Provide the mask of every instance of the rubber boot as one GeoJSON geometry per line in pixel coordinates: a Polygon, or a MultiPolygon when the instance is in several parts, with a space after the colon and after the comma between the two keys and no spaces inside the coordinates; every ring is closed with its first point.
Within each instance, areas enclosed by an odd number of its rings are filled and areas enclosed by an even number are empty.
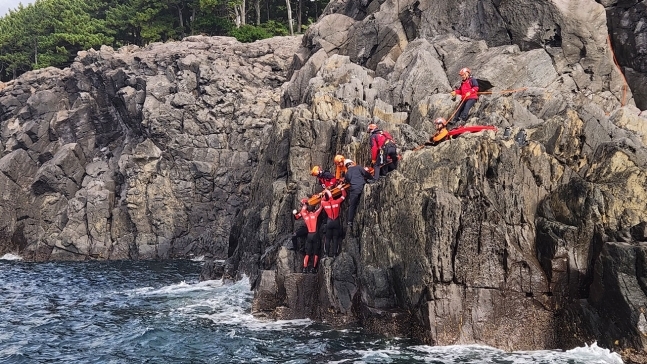
{"type": "Polygon", "coordinates": [[[319,256],[318,255],[314,255],[313,268],[311,269],[311,273],[316,273],[317,271],[317,266],[319,258],[319,256]]]}

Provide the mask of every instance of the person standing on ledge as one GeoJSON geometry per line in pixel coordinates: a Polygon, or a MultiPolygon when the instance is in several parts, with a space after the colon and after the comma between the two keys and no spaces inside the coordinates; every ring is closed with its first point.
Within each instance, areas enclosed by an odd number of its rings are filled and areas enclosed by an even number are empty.
{"type": "Polygon", "coordinates": [[[327,252],[328,257],[335,257],[339,254],[341,246],[340,247],[340,242],[342,234],[342,227],[340,221],[340,213],[341,205],[346,196],[346,191],[342,189],[342,194],[339,198],[334,199],[330,191],[326,189],[324,198],[321,202],[328,219],[326,224],[327,228],[326,233],[325,251],[327,252]]]}
{"type": "Polygon", "coordinates": [[[452,91],[450,95],[454,96],[458,95],[461,96],[461,104],[454,118],[451,122],[452,126],[461,126],[465,124],[468,119],[469,111],[478,99],[478,92],[479,88],[477,80],[471,76],[471,70],[468,68],[462,68],[459,72],[459,74],[462,79],[461,86],[457,89],[452,91]]]}
{"type": "Polygon", "coordinates": [[[397,147],[392,137],[389,133],[378,128],[376,124],[369,124],[367,130],[370,135],[371,159],[371,163],[374,168],[373,178],[377,180],[381,177],[385,176],[393,170],[397,169],[398,163],[397,147]]]}
{"type": "Polygon", "coordinates": [[[314,206],[307,206],[306,211],[302,212],[301,215],[305,223],[308,232],[306,240],[304,261],[303,262],[303,273],[316,273],[321,248],[320,244],[321,240],[317,231],[319,215],[323,208],[321,204],[316,211],[314,206]]]}
{"type": "Polygon", "coordinates": [[[360,201],[360,198],[363,192],[363,188],[367,181],[374,182],[373,176],[362,167],[357,165],[350,159],[346,159],[345,162],[347,169],[345,181],[350,184],[349,191],[349,199],[348,216],[347,214],[348,221],[347,223],[348,227],[352,228],[357,207],[360,201]]]}
{"type": "Polygon", "coordinates": [[[291,250],[294,250],[296,252],[300,252],[305,253],[304,246],[303,244],[299,244],[299,241],[303,238],[307,238],[308,233],[308,229],[303,221],[302,216],[307,211],[308,201],[305,197],[301,201],[301,207],[299,212],[295,208],[292,212],[295,220],[295,229],[291,239],[292,243],[291,250]]]}

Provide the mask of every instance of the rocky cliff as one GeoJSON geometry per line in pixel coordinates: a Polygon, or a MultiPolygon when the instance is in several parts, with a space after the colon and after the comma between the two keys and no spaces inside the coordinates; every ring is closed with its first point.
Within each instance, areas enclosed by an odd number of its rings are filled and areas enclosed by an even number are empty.
{"type": "MultiPolygon", "coordinates": [[[[1,151],[0,252],[14,251],[29,259],[148,259],[207,255],[227,262],[208,261],[204,276],[248,274],[255,284],[254,312],[276,318],[311,318],[336,323],[358,323],[373,331],[416,337],[430,344],[482,343],[506,349],[568,348],[595,340],[637,362],[643,360],[647,339],[647,119],[641,115],[641,90],[625,89],[625,80],[614,63],[606,29],[620,23],[624,11],[639,11],[644,2],[574,0],[334,1],[302,38],[277,38],[243,46],[230,38],[189,37],[182,42],[82,53],[68,70],[47,69],[26,74],[0,90],[1,151]],[[301,254],[286,249],[293,229],[292,209],[315,190],[315,180],[308,174],[312,164],[331,168],[333,155],[340,153],[362,164],[368,160],[366,129],[373,122],[395,135],[402,157],[399,168],[386,179],[365,188],[354,228],[347,231],[340,256],[322,261],[318,274],[300,274],[301,254]],[[476,77],[490,81],[495,87],[474,106],[469,123],[495,125],[499,131],[466,135],[433,147],[418,148],[434,131],[429,119],[451,116],[458,104],[448,93],[459,83],[458,69],[470,66],[476,77]]],[[[617,51],[621,66],[629,59],[617,51]]],[[[642,34],[636,19],[636,40],[642,34]]]]}
{"type": "Polygon", "coordinates": [[[60,70],[51,68],[28,73],[4,86],[0,92],[1,148],[0,157],[0,210],[4,218],[0,223],[0,255],[11,250],[30,260],[67,259],[153,259],[207,255],[223,259],[227,257],[229,234],[234,217],[249,202],[251,181],[267,134],[279,110],[280,92],[277,88],[285,82],[291,58],[298,45],[298,38],[280,38],[245,46],[230,38],[189,37],[182,42],[151,45],[145,48],[127,47],[114,51],[108,47],[81,53],[69,69],[60,70]]]}
{"type": "Polygon", "coordinates": [[[325,16],[307,32],[293,62],[294,71],[283,95],[282,110],[263,155],[251,200],[266,208],[246,210],[234,227],[230,248],[235,250],[228,264],[256,277],[255,311],[276,318],[310,317],[331,322],[357,322],[376,331],[417,337],[431,344],[482,343],[506,349],[566,348],[593,341],[624,353],[628,361],[643,362],[647,339],[647,262],[647,176],[646,121],[614,62],[606,30],[608,11],[596,1],[331,1],[325,16]],[[299,274],[301,255],[287,250],[292,208],[314,189],[314,179],[308,176],[309,167],[316,164],[331,168],[333,156],[339,152],[361,163],[368,161],[366,125],[373,122],[395,135],[403,156],[399,169],[388,178],[365,189],[356,226],[347,232],[340,257],[324,260],[318,275],[299,274]],[[458,70],[466,66],[495,85],[491,93],[480,96],[469,123],[496,125],[499,131],[470,135],[414,152],[433,132],[430,119],[450,116],[458,104],[447,94],[459,82],[458,70]],[[527,140],[503,137],[505,127],[527,140]],[[268,184],[267,175],[284,177],[268,184]]]}

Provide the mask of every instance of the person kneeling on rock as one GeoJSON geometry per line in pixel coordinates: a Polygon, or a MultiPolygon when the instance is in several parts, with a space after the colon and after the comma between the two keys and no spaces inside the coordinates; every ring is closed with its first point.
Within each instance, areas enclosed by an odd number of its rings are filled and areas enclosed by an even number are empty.
{"type": "Polygon", "coordinates": [[[303,273],[316,273],[317,269],[317,264],[319,259],[320,241],[317,231],[317,225],[318,217],[324,206],[320,205],[318,209],[315,210],[314,206],[308,206],[306,211],[301,213],[301,215],[307,227],[308,233],[306,241],[305,254],[303,265],[303,273]]]}
{"type": "Polygon", "coordinates": [[[341,249],[340,242],[342,234],[342,228],[339,217],[341,204],[346,196],[346,191],[342,189],[342,194],[338,199],[333,199],[332,193],[327,190],[324,199],[321,203],[328,218],[326,226],[326,240],[325,244],[328,257],[336,257],[339,253],[341,249]]]}
{"type": "Polygon", "coordinates": [[[430,146],[436,145],[441,142],[449,138],[449,133],[446,126],[448,122],[444,118],[440,117],[435,120],[434,124],[436,132],[430,139],[429,141],[424,144],[430,146]]]}

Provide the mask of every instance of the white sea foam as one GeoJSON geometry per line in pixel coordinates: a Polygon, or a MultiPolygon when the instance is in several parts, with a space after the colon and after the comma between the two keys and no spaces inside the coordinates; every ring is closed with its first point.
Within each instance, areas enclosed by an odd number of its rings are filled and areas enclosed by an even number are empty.
{"type": "Polygon", "coordinates": [[[582,358],[588,360],[589,363],[597,363],[622,364],[623,362],[620,355],[616,353],[610,351],[609,349],[601,348],[594,341],[590,346],[586,345],[582,347],[575,348],[567,351],[568,354],[572,355],[577,358],[582,358]]]}
{"type": "Polygon", "coordinates": [[[10,253],[8,253],[0,257],[0,260],[9,260],[11,261],[22,260],[23,258],[17,255],[10,253]]]}
{"type": "Polygon", "coordinates": [[[262,320],[250,314],[253,294],[250,288],[250,283],[247,276],[240,280],[235,282],[224,282],[220,280],[205,281],[197,283],[188,283],[184,281],[174,284],[158,288],[148,287],[143,287],[128,291],[126,293],[143,296],[159,296],[177,298],[181,298],[182,302],[176,307],[172,309],[172,314],[189,317],[208,319],[218,324],[225,325],[240,326],[252,331],[273,330],[283,330],[306,327],[312,324],[310,319],[293,320],[262,320]]]}
{"type": "Polygon", "coordinates": [[[140,295],[151,296],[184,295],[192,292],[211,291],[223,286],[222,281],[209,280],[211,281],[204,281],[196,283],[187,283],[184,281],[174,284],[158,288],[150,287],[142,287],[126,291],[126,293],[132,293],[140,295]]]}
{"type": "Polygon", "coordinates": [[[173,311],[180,315],[211,320],[215,323],[225,325],[241,326],[249,330],[257,331],[268,330],[284,330],[307,327],[314,322],[309,319],[287,320],[264,320],[250,314],[253,295],[248,277],[244,277],[240,281],[226,283],[220,280],[208,281],[192,284],[184,282],[155,289],[150,287],[140,288],[134,291],[137,294],[148,296],[158,295],[165,296],[187,296],[188,300],[173,311]],[[202,294],[195,296],[199,292],[208,292],[208,295],[202,294]]]}
{"type": "Polygon", "coordinates": [[[427,346],[414,346],[410,349],[427,354],[414,357],[419,360],[426,360],[432,358],[436,362],[447,364],[469,361],[466,362],[473,363],[468,359],[478,357],[478,362],[492,362],[498,360],[505,360],[506,363],[515,364],[523,364],[539,362],[549,364],[556,364],[563,363],[567,360],[571,360],[578,363],[597,364],[623,364],[621,357],[616,353],[612,353],[607,349],[599,348],[595,342],[590,346],[579,347],[564,352],[560,351],[551,350],[506,352],[502,350],[486,346],[476,345],[438,346],[433,347],[427,346]]]}

